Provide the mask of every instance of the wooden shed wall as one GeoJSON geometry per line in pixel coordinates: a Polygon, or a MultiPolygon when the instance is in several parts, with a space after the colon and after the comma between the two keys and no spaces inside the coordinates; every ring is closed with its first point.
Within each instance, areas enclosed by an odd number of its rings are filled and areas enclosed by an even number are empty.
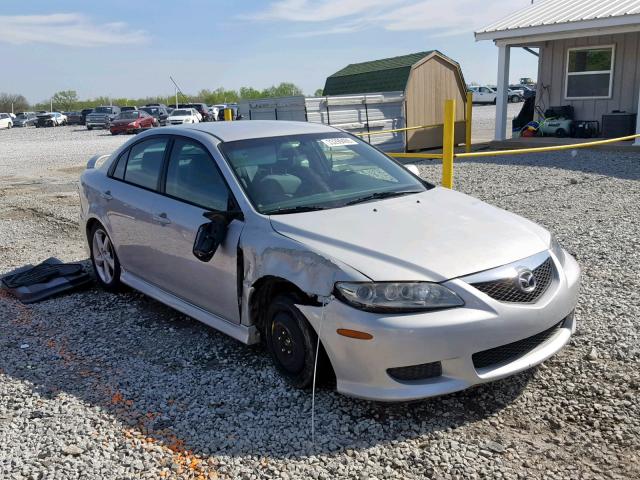
{"type": "MultiPolygon", "coordinates": [[[[464,131],[466,91],[466,86],[457,66],[438,56],[431,56],[415,65],[412,69],[406,89],[406,109],[407,127],[423,125],[441,124],[443,121],[444,105],[446,99],[456,99],[456,143],[463,143],[465,138],[464,131]]],[[[442,146],[442,127],[438,127],[407,132],[407,150],[417,150],[442,146]]]]}
{"type": "Polygon", "coordinates": [[[596,120],[601,121],[602,114],[617,110],[637,113],[638,103],[638,93],[640,82],[640,67],[638,59],[640,52],[640,32],[622,34],[586,37],[545,42],[540,49],[540,53],[536,104],[541,106],[543,110],[551,106],[570,105],[574,107],[575,118],[582,120],[596,120]],[[612,95],[610,99],[565,100],[565,93],[567,50],[572,47],[608,45],[615,45],[612,95]]]}

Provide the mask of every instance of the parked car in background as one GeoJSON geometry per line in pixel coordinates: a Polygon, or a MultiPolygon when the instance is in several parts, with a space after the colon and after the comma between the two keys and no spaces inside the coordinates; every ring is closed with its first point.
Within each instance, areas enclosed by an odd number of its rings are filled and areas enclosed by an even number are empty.
{"type": "Polygon", "coordinates": [[[195,109],[198,113],[200,121],[205,122],[212,121],[211,115],[208,108],[206,104],[202,103],[186,103],[184,104],[178,104],[178,108],[182,109],[187,108],[191,108],[195,109]]]}
{"type": "Polygon", "coordinates": [[[121,112],[129,111],[133,111],[138,110],[138,107],[136,106],[125,106],[121,107],[121,112]]]}
{"type": "Polygon", "coordinates": [[[174,110],[168,117],[166,120],[166,124],[174,125],[187,124],[200,123],[198,112],[192,108],[180,108],[174,110]]]}
{"type": "Polygon", "coordinates": [[[49,112],[37,114],[36,128],[45,127],[51,127],[62,126],[67,124],[67,117],[59,112],[49,112]]]}
{"type": "Polygon", "coordinates": [[[513,90],[509,88],[508,91],[508,102],[511,103],[515,103],[522,102],[524,99],[524,94],[519,90],[513,90]]]}
{"type": "Polygon", "coordinates": [[[83,120],[82,113],[78,111],[73,111],[69,112],[64,112],[67,117],[67,121],[69,125],[81,125],[83,124],[83,120]]]}
{"type": "Polygon", "coordinates": [[[86,123],[86,118],[88,114],[93,112],[93,109],[91,108],[86,108],[88,109],[84,109],[81,111],[82,119],[82,125],[85,125],[86,123]]]}
{"type": "Polygon", "coordinates": [[[495,104],[497,96],[496,92],[491,88],[487,86],[470,86],[469,89],[473,95],[473,103],[483,103],[487,104],[490,103],[495,104]]]}
{"type": "Polygon", "coordinates": [[[18,127],[24,127],[35,126],[37,121],[37,117],[35,112],[18,112],[16,115],[13,126],[18,127]]]}
{"type": "Polygon", "coordinates": [[[158,120],[144,111],[132,110],[122,112],[115,117],[113,119],[110,124],[110,132],[114,135],[122,133],[138,133],[144,130],[158,126],[159,126],[158,120]]]}
{"type": "Polygon", "coordinates": [[[86,125],[88,130],[92,130],[94,128],[108,128],[113,118],[121,112],[120,106],[99,106],[93,109],[92,113],[88,114],[86,118],[86,125]]]}
{"type": "Polygon", "coordinates": [[[263,340],[277,371],[293,386],[303,388],[312,386],[318,349],[318,375],[334,372],[338,392],[361,398],[388,401],[405,401],[445,394],[513,375],[548,360],[568,343],[577,325],[574,316],[580,281],[580,267],[547,230],[533,222],[456,191],[434,186],[358,137],[329,126],[305,122],[249,121],[200,124],[145,132],[109,155],[92,157],[80,181],[81,223],[98,283],[109,291],[128,285],[249,345],[263,340]]]}
{"type": "Polygon", "coordinates": [[[212,121],[218,121],[219,112],[219,108],[214,105],[208,107],[212,121]]]}
{"type": "Polygon", "coordinates": [[[13,120],[9,113],[0,113],[0,128],[4,128],[11,129],[13,126],[13,120]]]}
{"type": "Polygon", "coordinates": [[[160,123],[158,124],[162,126],[166,125],[166,121],[169,114],[166,107],[162,106],[144,106],[138,110],[143,111],[154,117],[160,123]]]}
{"type": "Polygon", "coordinates": [[[531,96],[535,96],[535,89],[532,88],[527,85],[517,84],[513,84],[508,87],[512,90],[517,91],[522,95],[523,99],[529,98],[531,96]]]}

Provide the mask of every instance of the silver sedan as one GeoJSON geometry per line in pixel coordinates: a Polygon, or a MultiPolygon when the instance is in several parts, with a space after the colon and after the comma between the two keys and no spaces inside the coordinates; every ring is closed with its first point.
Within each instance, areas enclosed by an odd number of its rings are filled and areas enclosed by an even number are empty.
{"type": "Polygon", "coordinates": [[[111,155],[93,157],[81,178],[81,226],[100,285],[114,292],[124,283],[247,344],[264,341],[279,372],[295,387],[309,387],[313,380],[317,353],[319,375],[335,376],[338,392],[362,398],[391,401],[409,400],[448,393],[520,372],[542,362],[565,346],[575,329],[574,310],[578,294],[580,271],[576,262],[543,227],[456,191],[434,186],[363,141],[332,127],[303,122],[247,121],[196,124],[146,132],[134,137],[111,155]]]}

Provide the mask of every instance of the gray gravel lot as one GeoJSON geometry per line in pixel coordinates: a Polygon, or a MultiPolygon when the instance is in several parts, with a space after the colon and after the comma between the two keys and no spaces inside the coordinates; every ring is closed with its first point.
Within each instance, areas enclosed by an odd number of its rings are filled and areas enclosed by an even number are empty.
{"type": "MultiPolygon", "coordinates": [[[[25,307],[0,291],[0,478],[68,479],[77,478],[528,478],[640,478],[640,353],[639,342],[640,240],[640,155],[584,151],[457,162],[455,173],[455,188],[532,219],[552,230],[583,267],[582,295],[577,309],[578,332],[566,349],[535,370],[460,393],[409,404],[381,404],[344,398],[324,386],[316,397],[316,446],[310,445],[310,393],[292,390],[275,374],[265,350],[244,346],[138,293],[108,294],[95,287],[25,307]]],[[[77,178],[90,154],[110,151],[126,139],[72,127],[0,131],[0,273],[55,255],[66,261],[87,258],[76,224],[78,215],[77,178]]],[[[441,167],[433,162],[419,165],[424,177],[438,182],[441,167]]]]}

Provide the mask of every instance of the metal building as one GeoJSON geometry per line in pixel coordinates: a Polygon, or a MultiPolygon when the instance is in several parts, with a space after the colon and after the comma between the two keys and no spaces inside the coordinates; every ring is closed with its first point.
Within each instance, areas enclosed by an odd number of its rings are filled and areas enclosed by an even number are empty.
{"type": "Polygon", "coordinates": [[[405,152],[405,132],[397,132],[369,135],[363,134],[401,128],[405,127],[404,112],[404,92],[386,92],[373,94],[318,97],[297,96],[239,101],[239,113],[246,120],[281,120],[304,121],[327,124],[340,128],[355,134],[362,134],[362,138],[381,149],[390,152],[405,152]]]}

